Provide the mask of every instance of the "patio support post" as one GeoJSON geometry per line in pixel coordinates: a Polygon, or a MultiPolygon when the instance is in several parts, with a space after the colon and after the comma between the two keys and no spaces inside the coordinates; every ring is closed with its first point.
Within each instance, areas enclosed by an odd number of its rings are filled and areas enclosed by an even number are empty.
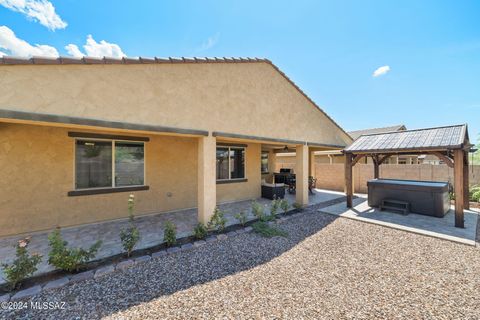
{"type": "Polygon", "coordinates": [[[273,183],[274,175],[273,173],[276,172],[276,154],[272,148],[270,151],[269,149],[268,160],[268,170],[271,175],[272,173],[272,181],[273,183]]]}
{"type": "Polygon", "coordinates": [[[200,137],[198,141],[198,197],[197,195],[198,203],[198,220],[203,223],[207,223],[212,215],[216,205],[216,138],[212,136],[208,136],[206,137],[200,137]]]}
{"type": "Polygon", "coordinates": [[[464,202],[464,209],[470,210],[469,188],[469,171],[468,152],[464,150],[464,159],[463,174],[464,202]]]}
{"type": "Polygon", "coordinates": [[[454,151],[454,181],[455,201],[455,227],[464,228],[464,166],[464,150],[458,149],[454,151]]]}
{"type": "Polygon", "coordinates": [[[309,161],[309,147],[306,145],[296,145],[296,173],[295,171],[296,179],[296,202],[304,206],[308,205],[308,192],[309,161]]]}
{"type": "Polygon", "coordinates": [[[353,185],[353,181],[352,162],[352,154],[346,152],[345,157],[345,181],[346,199],[347,207],[350,208],[352,207],[353,185]]]}
{"type": "Polygon", "coordinates": [[[313,176],[311,177],[315,178],[315,155],[313,150],[309,150],[309,176],[313,176]]]}

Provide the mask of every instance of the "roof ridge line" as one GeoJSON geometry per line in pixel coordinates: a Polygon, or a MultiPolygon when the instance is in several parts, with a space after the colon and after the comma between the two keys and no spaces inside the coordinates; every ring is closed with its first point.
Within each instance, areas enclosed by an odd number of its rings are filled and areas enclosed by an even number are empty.
{"type": "Polygon", "coordinates": [[[0,58],[0,65],[27,65],[31,64],[40,65],[48,65],[57,64],[61,65],[70,64],[83,64],[87,65],[94,64],[130,64],[173,63],[251,63],[262,62],[271,63],[271,61],[265,58],[251,57],[155,57],[125,57],[119,58],[103,56],[104,57],[97,57],[85,56],[81,57],[61,56],[57,57],[37,56],[28,57],[12,56],[4,56],[0,58]]]}
{"type": "Polygon", "coordinates": [[[428,130],[445,128],[454,127],[464,127],[468,124],[465,123],[464,124],[448,125],[436,127],[422,128],[405,130],[401,131],[384,132],[367,134],[360,135],[357,139],[364,136],[369,136],[386,134],[403,133],[409,132],[420,131],[428,130]]]}
{"type": "MultiPolygon", "coordinates": [[[[347,131],[351,133],[361,131],[376,130],[380,129],[384,129],[396,127],[401,127],[406,125],[403,124],[399,124],[397,125],[393,125],[381,127],[379,127],[364,129],[353,130],[347,131]]],[[[408,131],[406,130],[405,130],[403,131],[408,131]]]]}

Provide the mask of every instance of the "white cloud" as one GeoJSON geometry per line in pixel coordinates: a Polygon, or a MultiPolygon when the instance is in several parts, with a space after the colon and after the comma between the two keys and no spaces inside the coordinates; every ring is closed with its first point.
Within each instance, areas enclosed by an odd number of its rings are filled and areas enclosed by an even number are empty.
{"type": "Polygon", "coordinates": [[[108,57],[119,58],[127,56],[122,50],[119,45],[113,43],[109,43],[104,40],[97,42],[93,39],[92,35],[88,35],[87,38],[86,43],[83,47],[85,51],[85,54],[81,52],[81,51],[77,45],[71,44],[65,46],[65,48],[69,54],[75,57],[91,56],[92,57],[108,57]]]}
{"type": "Polygon", "coordinates": [[[70,45],[65,46],[65,48],[69,55],[73,56],[74,57],[83,57],[84,55],[80,50],[77,45],[72,44],[68,44],[70,45]]]}
{"type": "Polygon", "coordinates": [[[24,14],[28,18],[38,22],[42,25],[46,27],[51,30],[64,29],[67,25],[67,23],[61,19],[59,15],[55,11],[55,9],[51,2],[47,0],[0,0],[0,5],[1,5],[11,10],[24,14]]]}
{"type": "Polygon", "coordinates": [[[374,71],[372,76],[375,77],[377,77],[385,74],[389,72],[390,70],[390,66],[386,65],[378,68],[374,71]]]}
{"type": "Polygon", "coordinates": [[[46,45],[41,45],[37,44],[33,45],[30,44],[24,40],[17,38],[15,34],[12,30],[5,26],[0,26],[0,48],[7,52],[0,52],[0,54],[26,57],[37,56],[59,57],[58,51],[54,47],[46,45]]]}
{"type": "Polygon", "coordinates": [[[201,46],[197,48],[197,51],[204,51],[208,50],[213,47],[218,43],[220,38],[220,34],[218,33],[216,33],[216,34],[210,37],[205,41],[201,44],[201,46]]]}

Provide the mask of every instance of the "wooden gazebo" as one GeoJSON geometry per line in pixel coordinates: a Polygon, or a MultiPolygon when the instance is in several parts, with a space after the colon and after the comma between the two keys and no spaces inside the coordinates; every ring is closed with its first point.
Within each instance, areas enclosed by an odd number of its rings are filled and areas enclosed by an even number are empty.
{"type": "Polygon", "coordinates": [[[374,166],[374,178],[379,178],[379,166],[389,157],[395,155],[416,155],[433,154],[454,170],[455,216],[455,227],[464,228],[464,209],[469,209],[468,152],[472,146],[469,142],[467,124],[450,126],[393,132],[363,135],[358,138],[348,147],[343,151],[345,155],[345,178],[347,202],[347,207],[351,208],[353,191],[352,167],[363,157],[372,157],[374,166]]]}

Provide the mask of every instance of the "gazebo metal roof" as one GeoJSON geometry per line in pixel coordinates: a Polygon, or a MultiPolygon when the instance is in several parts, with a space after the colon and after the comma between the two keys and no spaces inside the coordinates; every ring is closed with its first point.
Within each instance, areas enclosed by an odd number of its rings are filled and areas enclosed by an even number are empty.
{"type": "Polygon", "coordinates": [[[412,151],[416,152],[437,150],[438,151],[446,151],[458,149],[462,149],[469,146],[469,142],[466,124],[449,126],[391,132],[363,135],[359,137],[348,147],[343,151],[346,153],[386,153],[407,152],[412,151]]]}

